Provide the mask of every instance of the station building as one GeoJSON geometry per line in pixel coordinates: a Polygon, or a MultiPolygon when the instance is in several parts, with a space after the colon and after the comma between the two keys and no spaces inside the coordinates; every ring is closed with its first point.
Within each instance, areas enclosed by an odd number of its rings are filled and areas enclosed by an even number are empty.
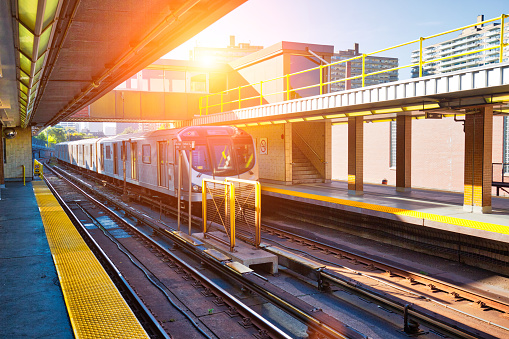
{"type": "MultiPolygon", "coordinates": [[[[88,108],[89,119],[97,119],[115,112],[114,116],[124,120],[143,121],[157,117],[163,122],[170,120],[175,121],[175,126],[182,126],[193,117],[242,108],[280,102],[290,99],[308,97],[320,94],[317,87],[286,93],[287,86],[284,77],[289,74],[332,62],[337,55],[333,46],[285,42],[281,42],[227,63],[219,63],[206,67],[196,61],[160,60],[136,74],[88,108]],[[242,85],[240,96],[245,99],[238,103],[239,92],[235,89],[242,85]],[[261,100],[259,84],[261,80],[264,94],[261,100]],[[222,95],[205,96],[227,90],[222,95]]],[[[259,146],[261,141],[269,147],[259,156],[260,179],[269,182],[290,184],[327,182],[334,180],[348,180],[348,124],[334,120],[333,116],[310,119],[285,119],[269,122],[236,124],[255,137],[259,146]]],[[[407,145],[411,171],[408,175],[406,190],[415,187],[462,192],[464,188],[465,137],[464,132],[465,119],[460,115],[431,119],[413,119],[407,128],[407,145]]],[[[367,183],[396,185],[397,117],[378,122],[363,122],[364,137],[363,152],[363,181],[367,183]]],[[[509,135],[508,118],[497,111],[493,118],[492,162],[494,179],[509,175],[509,166],[500,165],[509,162],[509,135]]],[[[299,88],[319,82],[320,75],[317,71],[290,78],[290,88],[299,88]]],[[[379,62],[389,68],[397,67],[397,58],[378,58],[379,62]]],[[[357,47],[344,55],[360,53],[357,47]]],[[[324,70],[322,75],[325,79],[329,75],[324,70]]],[[[336,74],[330,74],[333,81],[336,74]]],[[[502,190],[501,195],[509,195],[502,190]]],[[[386,82],[392,78],[378,81],[386,82]]]]}

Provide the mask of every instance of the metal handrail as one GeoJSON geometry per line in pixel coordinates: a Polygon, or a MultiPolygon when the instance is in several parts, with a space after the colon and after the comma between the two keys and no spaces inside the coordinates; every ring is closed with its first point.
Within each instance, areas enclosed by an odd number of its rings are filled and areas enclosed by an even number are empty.
{"type": "Polygon", "coordinates": [[[319,155],[306,141],[297,131],[294,131],[294,132],[304,143],[312,152],[319,160],[320,162],[325,163],[325,160],[322,160],[322,159],[319,155]]]}
{"type": "Polygon", "coordinates": [[[509,15],[503,14],[498,17],[458,28],[444,32],[424,37],[404,43],[369,53],[362,54],[358,56],[324,65],[320,65],[309,69],[285,75],[251,84],[245,85],[200,97],[199,102],[200,115],[204,114],[209,115],[209,108],[220,106],[220,113],[224,112],[224,105],[229,104],[238,103],[238,109],[242,109],[242,101],[258,99],[261,106],[263,103],[263,98],[272,95],[281,94],[286,93],[286,101],[290,100],[291,93],[296,91],[319,87],[321,95],[323,92],[323,88],[334,83],[344,82],[360,78],[362,79],[362,87],[364,87],[366,77],[383,73],[387,73],[410,67],[418,67],[419,71],[419,77],[423,76],[424,65],[432,63],[455,58],[490,50],[499,49],[499,63],[503,62],[504,51],[504,47],[509,46],[509,43],[504,43],[504,32],[505,20],[509,15]],[[499,38],[499,42],[497,45],[442,57],[434,59],[423,60],[423,42],[427,40],[473,27],[496,21],[501,20],[499,38]],[[373,55],[417,43],[419,44],[419,62],[374,72],[366,73],[366,59],[373,55]],[[324,81],[323,70],[328,67],[329,73],[332,66],[348,63],[360,59],[362,67],[362,74],[332,81],[331,82],[330,78],[324,81]],[[320,79],[319,83],[297,88],[290,88],[290,77],[306,73],[319,70],[320,74],[320,79]],[[263,88],[263,84],[271,81],[279,80],[284,79],[286,83],[286,89],[282,91],[271,93],[264,93],[263,88]],[[246,98],[242,98],[241,89],[249,87],[256,88],[259,86],[259,95],[246,98]],[[225,102],[223,102],[223,95],[233,91],[238,91],[238,99],[225,102]],[[220,96],[219,103],[209,105],[210,99],[220,96]]]}
{"type": "Polygon", "coordinates": [[[494,165],[500,165],[502,166],[501,173],[501,182],[503,183],[507,182],[505,180],[505,178],[509,173],[508,174],[505,170],[505,168],[509,168],[509,163],[502,162],[500,163],[492,163],[492,183],[494,180],[493,181],[494,175],[494,165]]]}

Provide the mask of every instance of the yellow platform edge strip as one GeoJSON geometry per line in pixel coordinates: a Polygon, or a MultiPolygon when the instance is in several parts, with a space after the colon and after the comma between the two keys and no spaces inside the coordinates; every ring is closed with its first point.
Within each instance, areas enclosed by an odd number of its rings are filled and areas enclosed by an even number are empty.
{"type": "Polygon", "coordinates": [[[75,338],[150,338],[147,334],[104,269],[89,248],[45,183],[41,181],[34,181],[32,184],[52,255],[55,264],[75,338]]]}
{"type": "Polygon", "coordinates": [[[269,187],[262,187],[262,191],[275,193],[308,199],[355,207],[359,208],[387,213],[401,216],[405,216],[423,219],[453,225],[503,234],[509,234],[509,227],[504,225],[495,224],[464,219],[433,214],[385,206],[336,198],[301,192],[269,187]]]}

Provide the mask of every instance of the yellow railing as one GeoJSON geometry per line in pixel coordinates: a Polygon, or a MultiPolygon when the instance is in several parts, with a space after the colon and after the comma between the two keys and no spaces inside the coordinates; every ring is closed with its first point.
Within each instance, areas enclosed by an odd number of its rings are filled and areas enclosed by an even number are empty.
{"type": "Polygon", "coordinates": [[[275,95],[284,94],[286,100],[290,100],[292,92],[315,88],[319,87],[319,93],[323,94],[325,88],[331,84],[350,81],[356,79],[362,79],[362,87],[364,87],[366,78],[374,75],[396,71],[402,69],[413,67],[418,67],[419,73],[419,78],[423,76],[424,65],[428,64],[491,50],[499,49],[499,62],[502,62],[504,54],[504,47],[509,46],[509,43],[504,43],[504,32],[505,20],[509,15],[504,14],[498,17],[455,29],[414,40],[370,53],[362,54],[351,58],[293,73],[267,80],[230,89],[217,93],[207,95],[200,97],[199,103],[200,115],[208,115],[212,108],[218,107],[219,112],[214,112],[217,113],[223,112],[226,104],[230,109],[233,103],[235,108],[242,109],[242,102],[253,100],[262,105],[265,98],[275,95]],[[453,54],[440,58],[423,60],[424,41],[473,27],[500,20],[499,44],[479,49],[474,49],[463,53],[453,54]],[[418,62],[368,73],[366,73],[366,59],[371,56],[382,53],[402,47],[408,46],[413,44],[418,44],[418,49],[419,55],[418,62]],[[350,63],[356,60],[360,60],[362,65],[362,74],[351,76],[336,80],[327,79],[324,82],[324,70],[333,66],[350,63]],[[314,71],[319,71],[319,83],[297,88],[291,88],[290,81],[291,77],[314,71]],[[285,83],[284,90],[268,93],[264,92],[264,84],[282,79],[285,83]],[[242,96],[242,89],[251,88],[255,90],[258,94],[245,97],[242,96]],[[225,94],[230,98],[236,91],[235,99],[224,101],[225,94]],[[214,101],[217,103],[210,103],[214,101]]]}

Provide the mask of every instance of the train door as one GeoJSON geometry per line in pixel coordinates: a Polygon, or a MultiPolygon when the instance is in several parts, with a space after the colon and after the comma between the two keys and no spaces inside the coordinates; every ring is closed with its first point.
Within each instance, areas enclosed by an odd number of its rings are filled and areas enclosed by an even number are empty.
{"type": "Polygon", "coordinates": [[[131,155],[130,159],[131,163],[131,179],[136,180],[138,180],[138,173],[137,154],[137,143],[135,142],[131,142],[131,155]]]}
{"type": "Polygon", "coordinates": [[[99,144],[100,152],[100,167],[102,172],[104,172],[105,169],[104,164],[104,148],[105,146],[101,144],[99,144]]]}
{"type": "Polygon", "coordinates": [[[85,150],[84,145],[81,145],[80,149],[79,150],[79,157],[81,166],[84,167],[85,163],[85,156],[84,152],[85,150]]]}
{"type": "Polygon", "coordinates": [[[158,185],[164,187],[168,188],[168,161],[167,157],[168,151],[168,145],[167,141],[159,141],[158,144],[158,185]]]}
{"type": "Polygon", "coordinates": [[[117,143],[114,143],[112,144],[113,148],[113,173],[116,175],[118,175],[118,148],[117,143]]]}
{"type": "Polygon", "coordinates": [[[90,144],[90,148],[89,153],[90,151],[89,160],[89,169],[93,170],[93,144],[90,144]]]}
{"type": "Polygon", "coordinates": [[[173,138],[171,153],[173,157],[172,162],[173,175],[171,179],[171,181],[173,185],[173,190],[175,191],[175,195],[178,188],[178,177],[179,173],[178,169],[179,165],[179,152],[175,150],[174,143],[179,140],[173,138]]]}

